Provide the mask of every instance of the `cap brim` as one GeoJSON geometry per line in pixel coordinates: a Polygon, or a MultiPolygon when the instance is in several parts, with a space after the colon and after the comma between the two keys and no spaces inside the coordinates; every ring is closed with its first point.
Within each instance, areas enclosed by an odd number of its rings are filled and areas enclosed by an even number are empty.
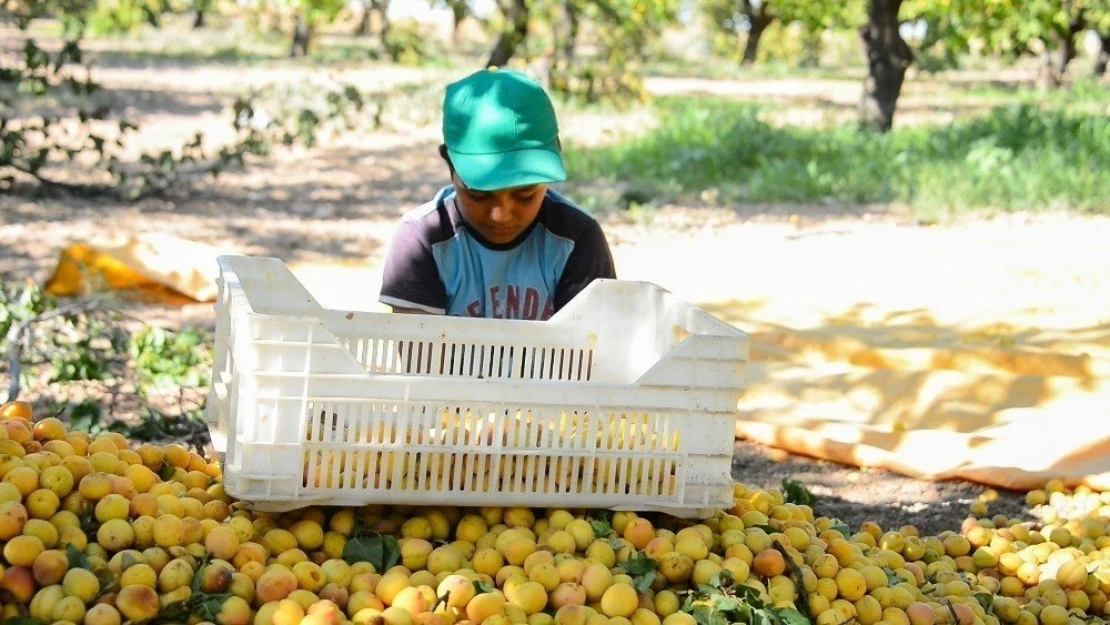
{"type": "Polygon", "coordinates": [[[495,154],[460,154],[448,148],[448,154],[455,171],[466,186],[477,191],[492,191],[517,187],[565,181],[567,176],[561,156],[554,145],[548,147],[527,149],[495,154]]]}

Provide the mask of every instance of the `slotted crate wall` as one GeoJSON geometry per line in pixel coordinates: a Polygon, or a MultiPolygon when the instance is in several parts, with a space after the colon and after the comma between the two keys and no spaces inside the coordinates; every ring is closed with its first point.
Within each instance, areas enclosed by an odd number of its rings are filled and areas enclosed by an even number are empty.
{"type": "Polygon", "coordinates": [[[255,509],[281,511],[317,504],[358,505],[369,503],[566,506],[665,511],[682,516],[703,516],[730,504],[734,419],[748,358],[749,336],[656,286],[637,282],[597,280],[550,320],[538,322],[323,310],[278,259],[221,257],[214,380],[206,415],[215,449],[223,456],[226,490],[255,509]]]}
{"type": "Polygon", "coordinates": [[[593,349],[585,349],[425,341],[381,339],[343,338],[341,343],[368,372],[380,374],[440,375],[503,379],[543,379],[577,381],[589,381],[592,371],[593,349]]]}

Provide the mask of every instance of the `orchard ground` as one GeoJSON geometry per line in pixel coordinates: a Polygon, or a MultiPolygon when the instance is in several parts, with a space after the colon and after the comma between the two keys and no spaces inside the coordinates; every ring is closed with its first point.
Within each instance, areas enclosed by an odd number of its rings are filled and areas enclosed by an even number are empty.
{"type": "MultiPolygon", "coordinates": [[[[771,327],[801,329],[834,326],[851,317],[871,328],[909,314],[935,332],[972,332],[990,325],[1064,332],[1082,329],[1110,336],[1110,320],[1098,316],[1110,302],[1110,218],[1046,211],[1001,214],[933,212],[892,204],[758,204],[735,201],[716,191],[641,196],[623,181],[573,180],[565,190],[602,220],[622,278],[652,280],[753,333],[771,327]]],[[[162,232],[296,264],[324,306],[374,310],[383,253],[399,215],[430,198],[447,179],[436,149],[435,87],[467,70],[359,64],[355,69],[276,60],[257,63],[122,54],[123,42],[93,41],[89,48],[99,55],[94,74],[142,128],[135,146],[150,149],[183,144],[199,129],[211,146],[227,140],[230,123],[225,108],[242,89],[273,85],[297,85],[331,75],[372,90],[396,94],[403,85],[424,85],[387,108],[384,128],[332,137],[310,151],[277,149],[273,156],[158,198],[136,202],[22,194],[0,196],[0,278],[45,280],[68,243],[123,232],[162,232]]],[[[734,477],[753,486],[779,487],[785,477],[804,483],[818,499],[817,511],[857,525],[869,519],[889,528],[912,522],[925,534],[958,527],[984,486],[959,482],[922,482],[891,473],[819,462],[738,440],[734,477]]],[[[860,89],[858,75],[815,78],[699,79],[655,77],[647,83],[653,93],[680,97],[697,94],[764,105],[771,124],[820,125],[851,118],[860,89]]],[[[895,124],[945,124],[1006,102],[1026,73],[973,72],[908,81],[895,124]]],[[[667,124],[650,109],[567,106],[560,120],[570,150],[603,147],[667,124]]],[[[173,327],[213,323],[211,305],[170,308],[129,304],[139,318],[173,327]]],[[[1004,493],[991,511],[1013,516],[1025,506],[1021,494],[1004,493]]]]}

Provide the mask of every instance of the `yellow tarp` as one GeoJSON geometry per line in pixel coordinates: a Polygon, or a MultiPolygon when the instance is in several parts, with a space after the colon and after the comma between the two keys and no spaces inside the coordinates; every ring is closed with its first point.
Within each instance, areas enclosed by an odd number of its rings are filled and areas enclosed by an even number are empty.
{"type": "MultiPolygon", "coordinates": [[[[95,291],[113,291],[130,294],[143,301],[174,305],[216,302],[217,296],[218,256],[243,253],[162,234],[133,234],[107,239],[97,239],[72,243],[59,254],[58,263],[43,289],[59,297],[85,295],[95,291]]],[[[324,307],[360,310],[388,311],[375,301],[380,282],[380,268],[362,259],[321,262],[287,262],[287,266],[314,294],[324,307]],[[358,284],[362,287],[352,292],[351,284],[358,284]]]]}
{"type": "Polygon", "coordinates": [[[161,234],[134,234],[99,240],[84,241],[71,244],[61,252],[57,266],[44,287],[46,291],[60,297],[72,296],[102,290],[127,292],[143,300],[180,305],[195,302],[213,302],[217,295],[216,279],[218,275],[217,256],[231,252],[205,244],[161,234]]]}
{"type": "Polygon", "coordinates": [[[898,328],[835,327],[809,332],[752,323],[753,353],[747,389],[739,407],[736,435],[787,451],[856,466],[883,468],[918,478],[934,480],[958,478],[1016,490],[1034,489],[1053,478],[1110,490],[1110,381],[1106,356],[1110,351],[1110,326],[1071,332],[1027,332],[989,336],[921,335],[921,329],[902,329],[910,337],[899,337],[898,328]]]}

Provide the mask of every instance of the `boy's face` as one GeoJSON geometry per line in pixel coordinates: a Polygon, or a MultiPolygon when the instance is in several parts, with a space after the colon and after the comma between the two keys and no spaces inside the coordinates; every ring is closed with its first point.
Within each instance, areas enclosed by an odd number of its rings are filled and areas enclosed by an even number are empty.
{"type": "Polygon", "coordinates": [[[465,218],[483,237],[495,244],[505,244],[514,240],[530,226],[536,218],[546,193],[547,185],[541,184],[489,192],[470,190],[452,171],[452,180],[465,218]]]}

